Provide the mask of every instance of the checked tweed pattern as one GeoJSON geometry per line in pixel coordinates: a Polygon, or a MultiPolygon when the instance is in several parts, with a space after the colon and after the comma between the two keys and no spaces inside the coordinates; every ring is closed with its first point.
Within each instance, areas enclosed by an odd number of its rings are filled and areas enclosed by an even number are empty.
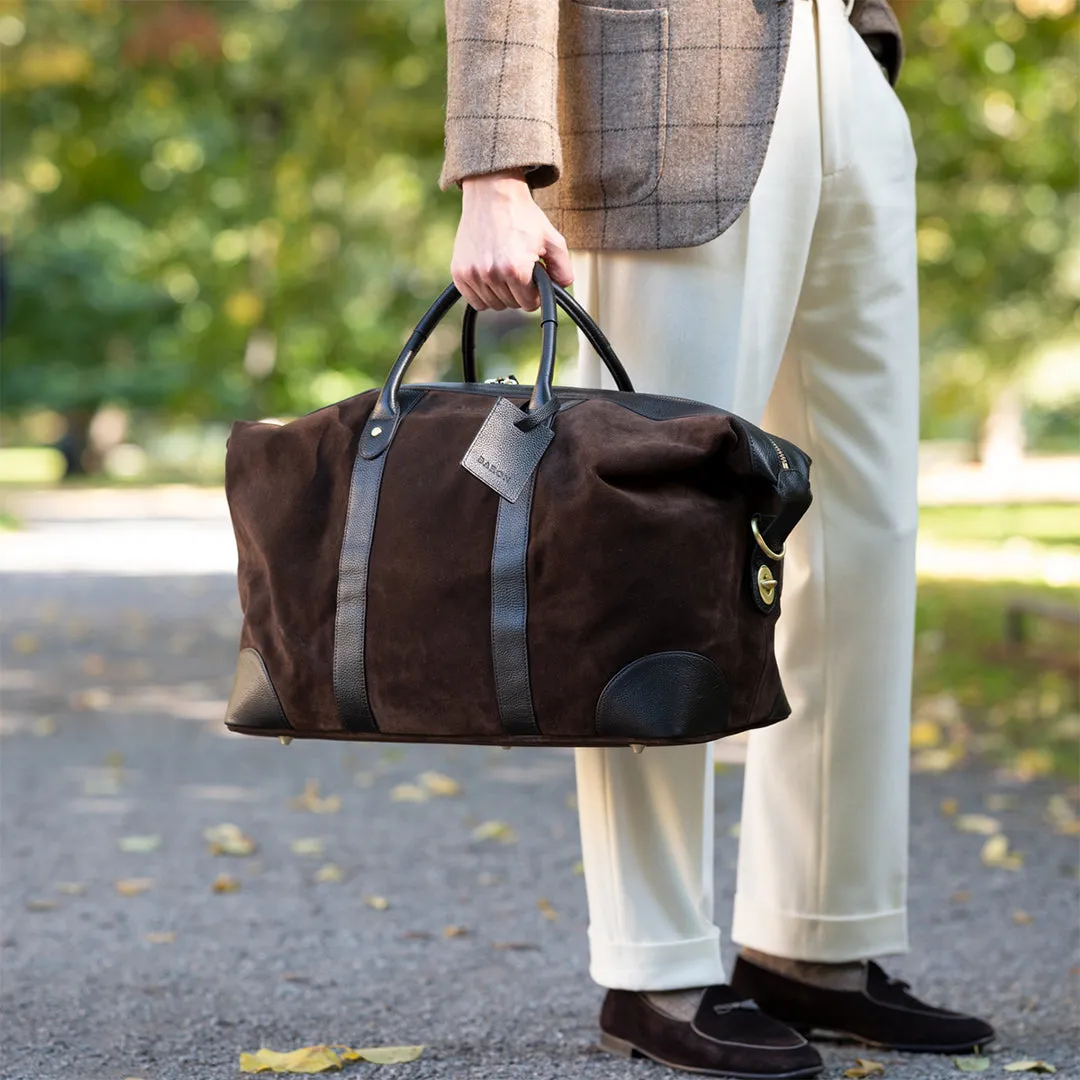
{"type": "MultiPolygon", "coordinates": [[[[445,156],[438,184],[444,191],[468,176],[524,166],[536,201],[573,249],[665,248],[700,244],[720,234],[744,210],[761,168],[775,116],[790,37],[792,0],[461,0],[446,0],[448,67],[445,156]]],[[[899,29],[886,0],[858,0],[851,18],[859,32],[895,35],[899,55],[899,29]]]]}

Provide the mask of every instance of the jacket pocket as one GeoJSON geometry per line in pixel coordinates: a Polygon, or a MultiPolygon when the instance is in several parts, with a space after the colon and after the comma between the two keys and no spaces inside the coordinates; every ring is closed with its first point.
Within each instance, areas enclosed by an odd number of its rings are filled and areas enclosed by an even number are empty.
{"type": "Polygon", "coordinates": [[[572,210],[630,205],[646,198],[656,187],[662,174],[666,136],[668,59],[668,10],[645,0],[608,0],[610,7],[570,0],[562,5],[559,34],[559,130],[564,160],[560,206],[572,210]]]}

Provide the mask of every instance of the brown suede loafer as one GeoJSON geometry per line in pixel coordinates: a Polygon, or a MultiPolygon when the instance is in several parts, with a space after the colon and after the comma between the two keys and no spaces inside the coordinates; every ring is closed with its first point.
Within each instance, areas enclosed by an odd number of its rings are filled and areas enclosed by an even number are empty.
{"type": "Polygon", "coordinates": [[[820,1056],[804,1037],[764,1014],[756,1005],[735,992],[726,984],[706,989],[692,1022],[678,1020],[657,1009],[642,992],[609,989],[602,1005],[600,1047],[623,1057],[643,1056],[670,1067],[701,1074],[761,1080],[777,1080],[815,1076],[823,1067],[820,1056]]]}
{"type": "Polygon", "coordinates": [[[772,971],[740,956],[736,962],[731,983],[739,993],[755,1000],[763,1009],[810,1037],[849,1038],[880,1047],[909,1052],[962,1053],[980,1049],[995,1038],[994,1029],[983,1020],[928,1005],[908,993],[909,983],[890,977],[873,960],[867,964],[865,982],[862,990],[838,990],[815,986],[772,971]]]}

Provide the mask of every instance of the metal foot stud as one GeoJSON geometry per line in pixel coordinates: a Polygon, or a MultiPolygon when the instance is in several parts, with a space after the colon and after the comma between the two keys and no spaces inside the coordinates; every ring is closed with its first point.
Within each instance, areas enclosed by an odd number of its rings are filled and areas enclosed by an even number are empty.
{"type": "Polygon", "coordinates": [[[287,746],[291,744],[293,740],[293,736],[283,735],[278,737],[282,745],[287,746]]]}
{"type": "Polygon", "coordinates": [[[629,745],[630,746],[634,754],[640,754],[644,752],[645,748],[645,744],[635,743],[629,745]]]}

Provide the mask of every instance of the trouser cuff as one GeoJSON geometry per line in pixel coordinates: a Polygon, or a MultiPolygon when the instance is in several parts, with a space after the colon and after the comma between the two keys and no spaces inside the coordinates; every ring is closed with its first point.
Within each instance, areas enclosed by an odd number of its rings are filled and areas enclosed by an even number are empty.
{"type": "Polygon", "coordinates": [[[738,944],[774,956],[795,960],[839,963],[908,951],[907,910],[903,908],[873,914],[846,916],[825,916],[776,911],[743,894],[736,894],[731,938],[738,944]]]}
{"type": "Polygon", "coordinates": [[[590,954],[590,975],[595,982],[608,989],[651,991],[672,990],[715,985],[726,981],[720,950],[719,930],[714,927],[714,932],[707,937],[669,942],[641,944],[604,941],[589,932],[590,954]]]}

